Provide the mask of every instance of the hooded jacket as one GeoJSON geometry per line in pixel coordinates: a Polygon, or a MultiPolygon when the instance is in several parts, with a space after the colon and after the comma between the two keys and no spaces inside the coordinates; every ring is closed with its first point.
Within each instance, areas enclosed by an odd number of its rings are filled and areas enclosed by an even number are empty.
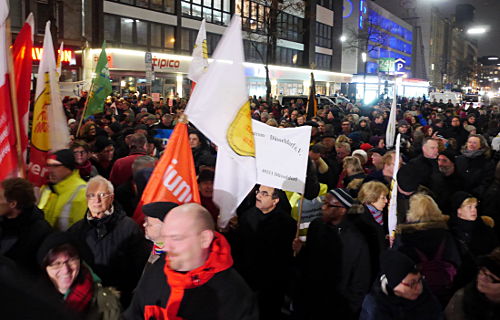
{"type": "Polygon", "coordinates": [[[232,267],[233,262],[230,252],[230,248],[225,238],[215,231],[215,237],[211,245],[210,252],[205,264],[193,270],[184,273],[169,269],[168,257],[163,256],[146,271],[137,288],[131,305],[124,314],[124,319],[167,319],[172,320],[193,319],[258,319],[257,310],[255,299],[251,291],[239,274],[232,267]]]}

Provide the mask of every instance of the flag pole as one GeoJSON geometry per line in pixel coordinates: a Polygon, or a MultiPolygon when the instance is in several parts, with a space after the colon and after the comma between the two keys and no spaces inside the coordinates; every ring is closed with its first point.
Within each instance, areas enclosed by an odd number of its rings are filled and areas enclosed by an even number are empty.
{"type": "MultiPolygon", "coordinates": [[[[295,237],[294,239],[295,239],[299,238],[300,232],[300,227],[302,216],[303,204],[304,200],[304,196],[302,193],[301,198],[299,204],[299,209],[297,221],[297,225],[295,237]]],[[[294,256],[296,256],[296,254],[294,251],[294,256]]]]}
{"type": "Polygon", "coordinates": [[[14,125],[16,140],[16,148],[18,165],[20,177],[23,178],[26,176],[24,158],[22,153],[21,138],[21,129],[19,119],[19,112],[17,102],[17,93],[16,88],[15,73],[12,54],[10,47],[11,41],[11,25],[10,18],[7,18],[6,23],[6,43],[10,46],[7,49],[7,62],[9,78],[9,83],[11,98],[11,104],[13,115],[14,121],[14,125]]]}
{"type": "Polygon", "coordinates": [[[84,107],[82,114],[80,118],[79,124],[77,128],[76,134],[76,138],[78,138],[80,135],[80,131],[87,108],[88,101],[90,100],[90,95],[93,91],[94,83],[93,79],[91,85],[91,86],[88,92],[84,107]]]}

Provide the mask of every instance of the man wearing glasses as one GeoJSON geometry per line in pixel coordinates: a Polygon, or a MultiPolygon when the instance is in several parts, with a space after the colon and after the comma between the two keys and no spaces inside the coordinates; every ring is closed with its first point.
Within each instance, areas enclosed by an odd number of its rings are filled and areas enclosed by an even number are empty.
{"type": "Polygon", "coordinates": [[[132,293],[141,275],[151,250],[151,244],[145,239],[141,229],[125,212],[118,203],[114,201],[114,189],[112,183],[101,176],[96,176],[89,180],[86,193],[88,211],[83,219],[74,224],[69,230],[78,239],[80,243],[85,244],[93,259],[93,270],[101,279],[104,286],[111,286],[117,288],[121,293],[122,306],[126,307],[130,301],[132,293]]]}
{"type": "Polygon", "coordinates": [[[47,159],[48,183],[41,188],[40,193],[40,199],[37,206],[44,211],[45,218],[54,229],[64,231],[76,222],[83,218],[86,210],[86,201],[85,194],[87,185],[81,178],[78,170],[76,170],[76,161],[72,150],[68,149],[62,149],[51,154],[47,159]]]}
{"type": "Polygon", "coordinates": [[[257,295],[258,299],[260,319],[279,319],[284,297],[285,289],[290,278],[290,268],[293,257],[292,242],[295,236],[296,224],[290,214],[291,208],[283,191],[269,186],[260,185],[255,192],[255,205],[242,212],[238,219],[238,226],[234,231],[232,251],[236,269],[242,276],[257,295]]]}

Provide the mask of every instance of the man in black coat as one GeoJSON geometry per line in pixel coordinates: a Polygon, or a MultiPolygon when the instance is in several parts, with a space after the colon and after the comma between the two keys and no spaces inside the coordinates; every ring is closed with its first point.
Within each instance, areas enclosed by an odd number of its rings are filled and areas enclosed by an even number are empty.
{"type": "MultiPolygon", "coordinates": [[[[360,232],[346,217],[347,210],[352,206],[353,200],[345,190],[337,188],[329,191],[325,196],[322,211],[323,217],[315,219],[309,226],[306,245],[300,250],[298,258],[301,274],[295,307],[297,318],[302,319],[324,319],[328,318],[351,319],[357,319],[364,296],[369,290],[371,279],[370,269],[371,271],[369,249],[364,236],[360,232]]],[[[297,239],[294,243],[294,248],[297,249],[297,239]]]]}
{"type": "Polygon", "coordinates": [[[50,226],[44,219],[43,212],[35,205],[36,201],[33,186],[29,181],[19,178],[4,179],[0,184],[0,254],[14,261],[18,267],[22,268],[31,273],[36,274],[39,272],[39,267],[36,261],[36,253],[40,244],[43,240],[52,230],[50,226]]]}
{"type": "Polygon", "coordinates": [[[469,131],[465,130],[458,116],[455,116],[451,118],[451,126],[446,129],[445,128],[444,136],[445,138],[450,139],[452,138],[456,140],[457,144],[456,145],[456,151],[459,151],[461,147],[465,144],[469,135],[469,131]]]}
{"type": "Polygon", "coordinates": [[[236,268],[258,296],[260,319],[279,319],[284,298],[284,293],[290,277],[290,270],[293,257],[292,244],[296,230],[295,220],[290,215],[290,206],[286,206],[286,197],[280,197],[281,190],[266,186],[260,186],[256,193],[255,205],[244,211],[239,217],[238,226],[234,232],[234,240],[231,244],[236,268]]]}
{"type": "Polygon", "coordinates": [[[100,175],[89,180],[87,190],[88,211],[85,218],[74,224],[69,230],[81,243],[86,245],[93,259],[92,268],[101,279],[104,286],[114,286],[121,292],[122,305],[128,306],[131,298],[132,291],[137,285],[151,250],[151,244],[147,242],[139,226],[130,218],[124,212],[117,203],[113,203],[114,197],[113,185],[100,175]]]}
{"type": "Polygon", "coordinates": [[[224,236],[214,231],[214,222],[209,212],[199,204],[192,203],[182,205],[171,210],[166,217],[161,228],[161,235],[164,240],[164,247],[167,253],[149,267],[146,271],[137,288],[131,305],[125,312],[123,316],[125,320],[140,319],[152,319],[231,320],[258,320],[258,314],[255,298],[250,289],[243,279],[232,267],[231,249],[224,236]]]}

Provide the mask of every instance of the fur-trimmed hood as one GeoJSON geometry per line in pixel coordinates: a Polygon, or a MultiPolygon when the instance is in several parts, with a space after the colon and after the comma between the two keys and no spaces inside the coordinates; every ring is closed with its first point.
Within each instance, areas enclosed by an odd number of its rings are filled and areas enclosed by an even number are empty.
{"type": "Polygon", "coordinates": [[[396,233],[408,233],[432,229],[448,229],[448,227],[447,223],[449,219],[449,215],[444,217],[446,218],[441,221],[415,222],[417,223],[407,223],[398,225],[396,229],[396,233]]]}

